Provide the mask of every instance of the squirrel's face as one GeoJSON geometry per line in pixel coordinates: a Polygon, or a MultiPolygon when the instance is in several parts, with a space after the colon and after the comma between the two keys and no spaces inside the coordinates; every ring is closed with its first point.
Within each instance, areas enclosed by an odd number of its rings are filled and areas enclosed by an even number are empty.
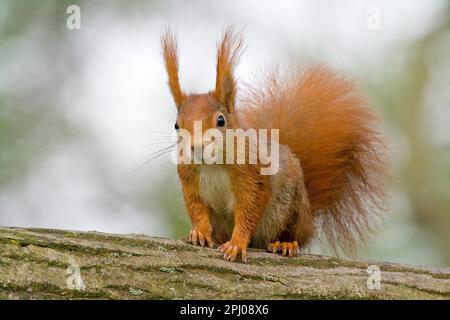
{"type": "MultiPolygon", "coordinates": [[[[192,150],[201,150],[212,143],[214,141],[205,133],[213,129],[218,130],[225,138],[226,129],[233,128],[235,127],[235,121],[234,114],[229,113],[227,108],[217,100],[213,94],[198,94],[187,96],[180,105],[178,109],[178,114],[176,122],[174,126],[178,134],[182,129],[190,135],[190,146],[192,150]]],[[[222,149],[220,150],[215,150],[214,152],[225,151],[222,149]]]]}

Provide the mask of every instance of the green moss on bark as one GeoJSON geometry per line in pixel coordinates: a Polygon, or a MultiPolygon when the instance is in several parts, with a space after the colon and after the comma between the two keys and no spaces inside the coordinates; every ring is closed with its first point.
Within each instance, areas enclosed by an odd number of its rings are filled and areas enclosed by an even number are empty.
{"type": "Polygon", "coordinates": [[[407,299],[450,299],[450,270],[445,268],[435,268],[417,267],[395,264],[357,261],[313,255],[304,255],[292,259],[284,258],[258,250],[251,250],[248,264],[223,261],[222,254],[215,249],[195,247],[182,241],[147,237],[143,235],[109,235],[103,233],[40,229],[0,228],[0,299],[186,299],[407,299]],[[369,290],[366,285],[367,278],[366,267],[371,264],[377,264],[381,270],[381,290],[369,290]],[[79,277],[85,287],[79,290],[68,287],[68,277],[79,277]]]}

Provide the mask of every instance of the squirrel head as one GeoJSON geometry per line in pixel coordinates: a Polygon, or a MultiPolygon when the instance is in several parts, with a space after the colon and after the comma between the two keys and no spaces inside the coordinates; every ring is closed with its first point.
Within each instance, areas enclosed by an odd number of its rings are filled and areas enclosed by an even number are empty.
{"type": "Polygon", "coordinates": [[[175,129],[184,129],[189,131],[193,136],[194,132],[194,121],[201,121],[202,128],[203,132],[211,128],[215,128],[223,132],[228,128],[235,128],[235,114],[236,82],[233,72],[238,61],[243,42],[242,33],[235,33],[232,27],[228,27],[223,34],[219,43],[217,50],[216,83],[213,91],[202,94],[185,94],[181,89],[178,74],[178,55],[176,38],[171,30],[168,28],[161,38],[162,52],[168,77],[168,84],[176,106],[178,111],[177,120],[175,124],[175,129]]]}

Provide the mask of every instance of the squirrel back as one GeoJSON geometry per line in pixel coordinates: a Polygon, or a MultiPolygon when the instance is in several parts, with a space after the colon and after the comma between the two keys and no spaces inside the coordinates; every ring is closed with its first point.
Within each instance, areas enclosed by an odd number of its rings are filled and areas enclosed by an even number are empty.
{"type": "Polygon", "coordinates": [[[341,250],[348,254],[353,254],[357,243],[365,240],[370,233],[372,222],[385,208],[387,172],[386,147],[378,128],[376,115],[368,108],[369,103],[357,90],[353,82],[323,65],[315,65],[296,73],[279,77],[273,72],[267,77],[265,85],[256,88],[250,87],[241,104],[244,108],[238,108],[237,115],[238,123],[247,128],[279,129],[280,144],[286,144],[298,158],[302,168],[312,213],[319,219],[322,230],[334,251],[341,250]]]}

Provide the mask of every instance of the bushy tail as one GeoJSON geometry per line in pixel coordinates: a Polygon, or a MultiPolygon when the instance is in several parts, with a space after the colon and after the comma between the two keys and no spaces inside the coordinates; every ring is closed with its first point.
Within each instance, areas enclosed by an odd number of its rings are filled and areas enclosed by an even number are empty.
{"type": "Polygon", "coordinates": [[[244,100],[243,107],[238,114],[244,126],[256,128],[280,129],[280,143],[288,145],[300,160],[312,210],[332,248],[337,252],[341,250],[350,255],[355,252],[357,242],[364,242],[372,229],[373,221],[384,209],[386,192],[387,162],[386,147],[377,128],[377,117],[368,107],[368,101],[357,92],[354,83],[324,66],[318,65],[281,79],[273,74],[268,76],[266,85],[262,89],[249,88],[249,95],[244,100]]]}

